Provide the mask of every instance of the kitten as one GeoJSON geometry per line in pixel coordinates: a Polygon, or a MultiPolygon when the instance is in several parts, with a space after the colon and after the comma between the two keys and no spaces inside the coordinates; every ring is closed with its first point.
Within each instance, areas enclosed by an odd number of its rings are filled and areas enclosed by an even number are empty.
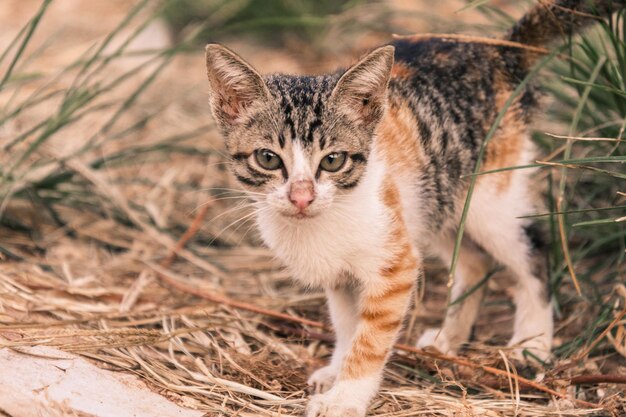
{"type": "MultiPolygon", "coordinates": [[[[364,416],[369,403],[378,390],[384,366],[407,311],[426,254],[435,254],[450,264],[456,231],[469,183],[459,177],[473,171],[482,141],[504,103],[540,56],[522,48],[434,39],[412,41],[407,37],[375,50],[349,69],[319,76],[261,75],[237,55],[218,44],[208,44],[206,51],[211,109],[225,139],[233,173],[257,204],[257,223],[263,239],[288,268],[294,278],[307,285],[325,288],[337,342],[329,365],[313,373],[309,380],[316,393],[308,404],[306,416],[364,416]]],[[[543,360],[549,359],[553,332],[552,308],[548,298],[547,274],[531,223],[519,217],[533,212],[536,198],[530,190],[529,170],[515,170],[479,177],[473,197],[452,292],[454,300],[476,284],[497,262],[509,268],[517,279],[513,297],[517,307],[511,344],[519,357],[524,348],[543,360]]],[[[510,30],[505,39],[537,47],[589,22],[592,10],[608,15],[618,2],[595,1],[592,8],[587,1],[560,0],[538,4],[510,30]]],[[[508,110],[485,154],[484,171],[532,162],[534,151],[528,128],[539,97],[535,87],[527,87],[508,110]]],[[[442,328],[425,331],[417,346],[432,346],[445,353],[453,353],[468,338],[481,301],[482,288],[448,310],[442,328]]]]}

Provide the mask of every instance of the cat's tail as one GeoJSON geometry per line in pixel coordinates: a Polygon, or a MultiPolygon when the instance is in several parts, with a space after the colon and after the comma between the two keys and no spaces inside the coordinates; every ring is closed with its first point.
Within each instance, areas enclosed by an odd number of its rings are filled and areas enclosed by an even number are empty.
{"type": "Polygon", "coordinates": [[[516,23],[508,33],[505,39],[531,46],[542,46],[581,30],[601,18],[608,17],[615,11],[626,5],[626,0],[538,0],[538,4],[534,7],[516,23]]]}

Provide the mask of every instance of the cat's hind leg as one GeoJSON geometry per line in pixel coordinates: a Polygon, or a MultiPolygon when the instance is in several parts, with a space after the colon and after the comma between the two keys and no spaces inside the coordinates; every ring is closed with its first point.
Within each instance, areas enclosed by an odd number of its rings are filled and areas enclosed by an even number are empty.
{"type": "Polygon", "coordinates": [[[469,235],[497,261],[509,268],[517,278],[513,293],[516,310],[514,322],[514,333],[508,345],[515,347],[514,356],[521,360],[524,348],[543,361],[549,358],[553,335],[553,325],[552,306],[549,300],[547,271],[544,251],[539,233],[528,220],[519,217],[533,212],[534,207],[525,176],[516,177],[508,188],[500,192],[494,192],[492,184],[485,182],[476,188],[469,214],[466,229],[469,235]]]}
{"type": "MultiPolygon", "coordinates": [[[[418,340],[417,347],[422,348],[429,346],[433,346],[443,353],[448,354],[455,354],[460,345],[468,341],[484,294],[484,285],[479,285],[481,280],[488,274],[491,263],[490,258],[479,248],[474,244],[466,239],[461,248],[459,259],[450,295],[450,304],[447,308],[445,317],[442,327],[427,329],[418,340]]],[[[454,236],[450,234],[437,241],[432,247],[434,254],[438,255],[445,263],[445,265],[450,265],[454,246],[454,236]]]]}

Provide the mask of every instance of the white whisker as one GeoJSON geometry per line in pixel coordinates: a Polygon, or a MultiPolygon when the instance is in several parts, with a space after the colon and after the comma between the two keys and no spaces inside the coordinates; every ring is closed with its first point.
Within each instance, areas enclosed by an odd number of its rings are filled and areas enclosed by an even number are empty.
{"type": "Polygon", "coordinates": [[[221,230],[209,243],[210,246],[216,239],[217,239],[228,229],[234,225],[247,219],[250,219],[251,217],[256,215],[263,210],[267,208],[264,207],[259,209],[258,209],[251,212],[251,213],[247,214],[232,222],[221,230]]]}
{"type": "Polygon", "coordinates": [[[244,204],[246,202],[241,202],[234,207],[225,211],[214,217],[210,220],[204,224],[205,227],[212,223],[218,219],[228,214],[238,210],[248,209],[251,207],[255,207],[254,203],[244,204]]]}

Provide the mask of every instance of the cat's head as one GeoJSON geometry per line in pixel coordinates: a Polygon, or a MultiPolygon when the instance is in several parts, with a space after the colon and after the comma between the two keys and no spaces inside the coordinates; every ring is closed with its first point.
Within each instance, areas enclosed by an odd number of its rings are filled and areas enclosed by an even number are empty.
{"type": "Polygon", "coordinates": [[[225,138],[227,150],[232,159],[231,171],[253,198],[270,210],[287,217],[302,219],[317,216],[357,186],[365,172],[375,130],[385,111],[387,96],[387,87],[393,61],[394,47],[386,46],[376,49],[345,72],[319,76],[298,76],[274,75],[263,77],[235,53],[217,44],[209,44],[206,49],[207,72],[210,86],[210,104],[213,115],[225,138]]]}

